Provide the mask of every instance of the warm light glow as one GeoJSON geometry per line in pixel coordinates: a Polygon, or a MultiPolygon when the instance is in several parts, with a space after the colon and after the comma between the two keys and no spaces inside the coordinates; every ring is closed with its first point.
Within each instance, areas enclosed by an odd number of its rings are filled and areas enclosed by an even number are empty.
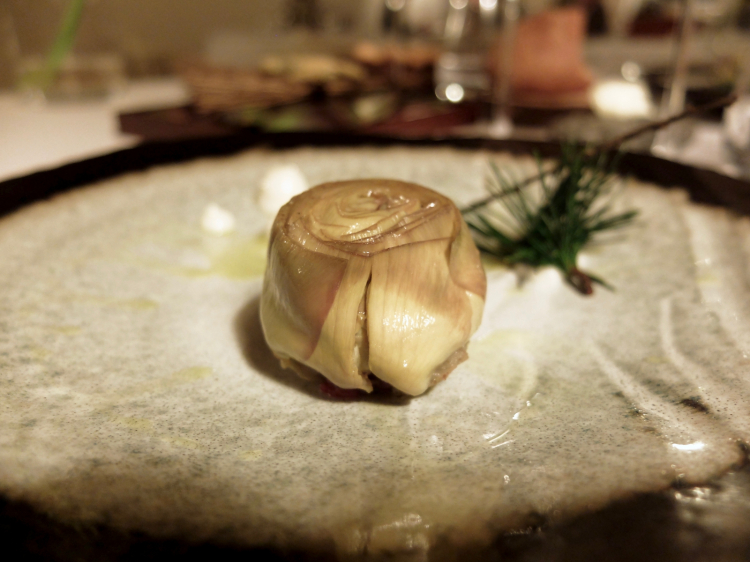
{"type": "Polygon", "coordinates": [[[464,91],[463,87],[459,84],[455,83],[451,83],[446,87],[445,91],[445,95],[448,100],[454,103],[460,102],[464,97],[464,91]]]}
{"type": "Polygon", "coordinates": [[[385,4],[388,9],[392,11],[399,11],[404,8],[405,4],[406,4],[406,0],[386,0],[385,4]]]}
{"type": "Polygon", "coordinates": [[[497,5],[498,0],[480,0],[479,4],[482,9],[487,10],[493,10],[497,5]]]}
{"type": "Polygon", "coordinates": [[[593,107],[596,113],[606,117],[623,119],[642,118],[647,118],[651,116],[652,108],[650,97],[644,85],[640,83],[633,83],[622,80],[614,80],[599,83],[594,87],[592,95],[593,107]]]}
{"type": "Polygon", "coordinates": [[[455,9],[460,10],[466,8],[467,5],[469,0],[450,0],[450,5],[455,9]]]}
{"type": "Polygon", "coordinates": [[[705,448],[705,444],[699,441],[694,443],[684,444],[672,444],[672,447],[678,450],[683,451],[700,451],[705,448]]]}

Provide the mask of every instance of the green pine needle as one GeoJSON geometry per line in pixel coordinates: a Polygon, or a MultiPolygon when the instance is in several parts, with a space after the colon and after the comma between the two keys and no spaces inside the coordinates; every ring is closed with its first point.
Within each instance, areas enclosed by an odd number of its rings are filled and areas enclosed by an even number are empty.
{"type": "Polygon", "coordinates": [[[560,269],[569,283],[581,293],[588,295],[593,292],[593,282],[612,289],[604,280],[581,271],[577,266],[578,253],[598,232],[619,228],[629,223],[638,213],[633,210],[616,214],[612,212],[612,185],[614,162],[601,153],[592,156],[591,152],[571,144],[563,145],[561,160],[552,170],[545,170],[539,156],[536,161],[540,174],[536,177],[541,187],[537,198],[529,193],[530,180],[515,182],[495,164],[491,164],[492,175],[487,184],[490,197],[463,210],[464,218],[472,230],[479,249],[511,264],[523,263],[533,266],[551,265],[560,269]],[[503,210],[493,209],[487,205],[496,200],[503,206],[503,210]]]}

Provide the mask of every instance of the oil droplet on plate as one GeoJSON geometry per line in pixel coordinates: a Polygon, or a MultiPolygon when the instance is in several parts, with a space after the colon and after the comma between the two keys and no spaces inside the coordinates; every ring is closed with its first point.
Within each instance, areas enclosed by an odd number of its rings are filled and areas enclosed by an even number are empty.
{"type": "Polygon", "coordinates": [[[263,455],[263,450],[254,449],[252,450],[248,450],[239,452],[237,456],[241,459],[245,461],[254,461],[260,459],[263,455]]]}

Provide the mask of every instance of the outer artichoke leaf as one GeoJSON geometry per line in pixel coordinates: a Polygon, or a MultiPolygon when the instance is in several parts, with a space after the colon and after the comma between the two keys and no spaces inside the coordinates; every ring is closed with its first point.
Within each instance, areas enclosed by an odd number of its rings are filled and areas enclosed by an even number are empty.
{"type": "Polygon", "coordinates": [[[449,357],[466,343],[471,333],[473,308],[466,291],[455,283],[450,275],[449,256],[451,241],[446,239],[407,245],[382,252],[373,258],[371,283],[368,291],[367,304],[369,347],[369,365],[374,375],[409,395],[419,395],[429,387],[433,372],[449,357]]]}
{"type": "Polygon", "coordinates": [[[282,233],[273,239],[261,295],[260,315],[265,336],[270,348],[281,357],[291,357],[303,363],[311,356],[316,347],[322,328],[336,297],[347,266],[346,260],[307,250],[294,243],[282,233]]]}
{"type": "Polygon", "coordinates": [[[459,232],[452,244],[450,252],[450,270],[452,278],[456,284],[480,297],[485,300],[487,286],[486,275],[482,266],[479,252],[472,239],[471,233],[465,222],[461,219],[459,232]]]}
{"type": "Polygon", "coordinates": [[[358,314],[360,303],[364,297],[371,270],[371,262],[366,258],[354,257],[350,259],[337,294],[322,328],[315,351],[305,363],[327,377],[332,383],[341,388],[357,388],[368,391],[373,389],[368,377],[359,372],[358,365],[358,357],[355,352],[358,314]]]}

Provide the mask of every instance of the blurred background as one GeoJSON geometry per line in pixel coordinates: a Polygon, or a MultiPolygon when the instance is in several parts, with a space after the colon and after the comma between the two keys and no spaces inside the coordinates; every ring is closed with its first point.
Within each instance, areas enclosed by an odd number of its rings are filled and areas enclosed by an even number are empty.
{"type": "Polygon", "coordinates": [[[627,146],[740,177],[750,177],[750,0],[269,0],[262,2],[227,0],[0,0],[0,179],[146,141],[230,134],[236,131],[286,131],[311,130],[409,137],[482,136],[549,141],[571,139],[598,143],[635,127],[735,93],[739,99],[728,109],[702,114],[656,134],[645,135],[627,146]]]}

